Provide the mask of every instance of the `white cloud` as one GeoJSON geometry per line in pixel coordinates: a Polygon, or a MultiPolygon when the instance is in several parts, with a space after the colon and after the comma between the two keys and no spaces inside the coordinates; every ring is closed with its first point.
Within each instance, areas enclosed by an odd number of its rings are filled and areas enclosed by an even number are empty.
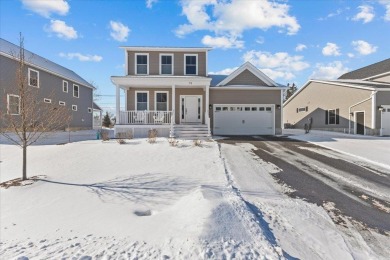
{"type": "Polygon", "coordinates": [[[252,50],[247,52],[243,56],[243,60],[248,61],[260,69],[269,76],[274,79],[279,78],[287,80],[294,78],[295,76],[294,72],[299,72],[310,67],[309,63],[308,63],[303,60],[303,56],[291,56],[285,52],[272,53],[252,50]]]}
{"type": "Polygon", "coordinates": [[[111,37],[117,41],[122,42],[127,41],[127,38],[130,31],[129,27],[128,27],[120,22],[110,21],[110,26],[112,31],[110,33],[111,37]]]}
{"type": "Polygon", "coordinates": [[[186,16],[188,23],[180,25],[176,30],[176,35],[180,37],[198,30],[205,30],[212,31],[219,35],[227,33],[234,36],[240,35],[244,30],[255,29],[259,29],[266,30],[272,27],[278,27],[284,30],[289,34],[296,34],[301,27],[294,16],[289,15],[289,5],[267,0],[242,1],[238,0],[225,1],[223,0],[182,0],[180,3],[182,7],[182,14],[186,16]]]}
{"type": "Polygon", "coordinates": [[[48,28],[45,30],[51,33],[55,33],[57,37],[69,40],[73,39],[77,39],[78,37],[77,31],[72,27],[67,25],[64,21],[58,20],[51,20],[48,28]]]}
{"type": "Polygon", "coordinates": [[[64,0],[21,0],[23,4],[24,7],[44,17],[49,18],[52,13],[58,14],[61,15],[65,15],[68,13],[69,9],[70,8],[68,3],[64,0]]]}
{"type": "Polygon", "coordinates": [[[379,0],[379,3],[384,6],[386,10],[386,15],[385,13],[384,20],[386,21],[390,21],[390,0],[379,0]]]}
{"type": "Polygon", "coordinates": [[[364,24],[365,23],[371,22],[375,16],[374,10],[372,6],[366,5],[361,5],[363,6],[359,6],[360,12],[355,15],[352,19],[352,20],[357,21],[362,20],[364,24]]]}
{"type": "Polygon", "coordinates": [[[315,67],[315,71],[311,74],[310,78],[315,79],[326,79],[330,80],[332,79],[336,79],[341,75],[349,71],[349,69],[345,67],[344,66],[341,61],[335,61],[327,64],[317,63],[315,67]]]}
{"type": "Polygon", "coordinates": [[[80,61],[84,62],[88,61],[95,62],[99,62],[103,59],[101,56],[97,55],[84,55],[80,53],[62,53],[62,52],[58,54],[60,55],[58,56],[66,58],[70,60],[71,60],[75,58],[79,60],[80,61]]]}
{"type": "Polygon", "coordinates": [[[204,45],[216,48],[228,49],[233,48],[239,48],[239,49],[244,47],[244,42],[240,40],[237,39],[237,37],[231,37],[233,36],[228,37],[224,36],[220,37],[214,37],[207,35],[203,37],[202,42],[204,45]]]}
{"type": "Polygon", "coordinates": [[[322,50],[322,54],[326,56],[337,56],[341,55],[340,50],[340,48],[336,45],[338,44],[328,42],[324,48],[322,50]]]}
{"type": "Polygon", "coordinates": [[[355,55],[352,53],[347,53],[347,55],[349,58],[353,58],[355,55]]]}
{"type": "Polygon", "coordinates": [[[233,72],[238,69],[238,67],[234,67],[232,68],[227,68],[220,71],[213,72],[209,72],[209,74],[214,75],[212,74],[219,75],[229,75],[233,72]]]}
{"type": "Polygon", "coordinates": [[[376,52],[376,51],[378,47],[371,44],[367,42],[362,40],[357,40],[359,41],[352,41],[352,45],[356,48],[354,48],[359,54],[364,55],[368,55],[373,53],[376,52]]]}
{"type": "Polygon", "coordinates": [[[295,49],[295,51],[299,52],[305,50],[303,49],[307,49],[307,46],[303,44],[298,44],[295,49]]]}
{"type": "Polygon", "coordinates": [[[152,5],[158,2],[158,0],[146,0],[146,7],[150,9],[154,6],[152,5]]]}

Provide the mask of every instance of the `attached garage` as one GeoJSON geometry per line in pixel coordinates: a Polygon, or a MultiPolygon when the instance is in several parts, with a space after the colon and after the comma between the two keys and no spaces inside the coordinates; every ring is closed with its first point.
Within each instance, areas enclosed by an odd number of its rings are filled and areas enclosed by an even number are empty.
{"type": "Polygon", "coordinates": [[[381,121],[382,123],[381,132],[382,130],[381,135],[386,136],[390,136],[390,106],[384,106],[384,107],[381,114],[381,121]]]}
{"type": "Polygon", "coordinates": [[[213,104],[213,119],[214,117],[213,132],[214,135],[275,135],[275,105],[271,104],[254,104],[250,105],[246,104],[213,104]]]}

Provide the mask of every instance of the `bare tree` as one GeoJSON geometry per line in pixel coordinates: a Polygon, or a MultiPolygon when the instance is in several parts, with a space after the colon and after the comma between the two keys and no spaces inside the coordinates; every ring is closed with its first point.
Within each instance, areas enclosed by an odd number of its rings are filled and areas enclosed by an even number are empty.
{"type": "MultiPolygon", "coordinates": [[[[13,95],[7,95],[5,104],[7,104],[6,109],[0,111],[0,119],[3,125],[0,128],[0,133],[12,143],[21,147],[23,151],[23,161],[22,180],[27,180],[27,147],[35,143],[40,139],[57,130],[62,130],[69,125],[71,118],[71,112],[64,106],[55,105],[59,102],[45,103],[43,99],[39,97],[39,88],[29,86],[29,84],[39,84],[39,82],[32,82],[36,79],[29,77],[31,82],[27,82],[27,69],[25,63],[24,39],[20,33],[19,46],[19,54],[14,53],[10,54],[18,61],[18,67],[16,73],[16,84],[12,89],[13,95]]],[[[54,101],[54,90],[48,99],[54,101]]]]}

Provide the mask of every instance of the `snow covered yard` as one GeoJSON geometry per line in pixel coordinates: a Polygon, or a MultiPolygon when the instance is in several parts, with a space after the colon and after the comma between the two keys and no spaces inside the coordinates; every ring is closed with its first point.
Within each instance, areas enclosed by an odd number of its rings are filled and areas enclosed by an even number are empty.
{"type": "Polygon", "coordinates": [[[306,135],[302,129],[284,129],[282,133],[289,136],[289,137],[297,140],[306,141],[328,148],[350,155],[354,156],[362,160],[370,162],[389,169],[390,171],[390,137],[365,136],[359,135],[353,135],[328,131],[322,131],[312,130],[306,135]]]}
{"type": "MultiPolygon", "coordinates": [[[[84,141],[62,145],[37,145],[29,147],[28,156],[28,176],[41,176],[41,180],[26,186],[20,187],[0,188],[1,204],[0,258],[7,259],[24,256],[30,258],[98,258],[172,258],[177,259],[220,258],[259,258],[278,259],[282,253],[279,247],[271,243],[249,211],[246,204],[236,195],[228,184],[217,144],[213,142],[203,142],[201,146],[194,146],[192,141],[180,141],[176,147],[169,146],[167,139],[158,139],[156,144],[149,144],[146,139],[136,139],[120,146],[116,141],[102,142],[98,140],[84,141]]],[[[2,144],[1,148],[1,182],[19,177],[21,173],[21,149],[14,146],[2,144]]]]}
{"type": "MultiPolygon", "coordinates": [[[[364,247],[356,233],[350,235],[357,243],[351,243],[335,224],[323,208],[299,199],[291,199],[283,193],[289,189],[276,183],[270,174],[281,169],[263,161],[254,155],[250,144],[235,145],[204,141],[201,146],[196,146],[193,141],[179,141],[177,146],[170,146],[167,139],[159,138],[155,144],[148,143],[146,139],[134,139],[121,146],[114,140],[106,142],[95,140],[92,133],[79,134],[79,142],[60,145],[67,137],[62,133],[48,141],[30,147],[28,153],[28,176],[39,176],[40,180],[30,185],[0,189],[0,258],[7,259],[22,257],[41,259],[92,259],[240,259],[276,259],[297,257],[303,259],[356,259],[378,258],[375,253],[364,247]]],[[[13,145],[0,144],[0,183],[21,176],[21,150],[13,145]]]]}

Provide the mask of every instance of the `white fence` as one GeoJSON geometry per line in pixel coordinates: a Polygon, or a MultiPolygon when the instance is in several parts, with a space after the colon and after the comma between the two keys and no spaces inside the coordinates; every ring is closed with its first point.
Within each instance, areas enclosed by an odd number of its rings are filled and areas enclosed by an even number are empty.
{"type": "Polygon", "coordinates": [[[147,125],[154,124],[158,125],[165,124],[171,124],[172,112],[173,111],[121,111],[120,113],[119,124],[122,125],[147,125]]]}

